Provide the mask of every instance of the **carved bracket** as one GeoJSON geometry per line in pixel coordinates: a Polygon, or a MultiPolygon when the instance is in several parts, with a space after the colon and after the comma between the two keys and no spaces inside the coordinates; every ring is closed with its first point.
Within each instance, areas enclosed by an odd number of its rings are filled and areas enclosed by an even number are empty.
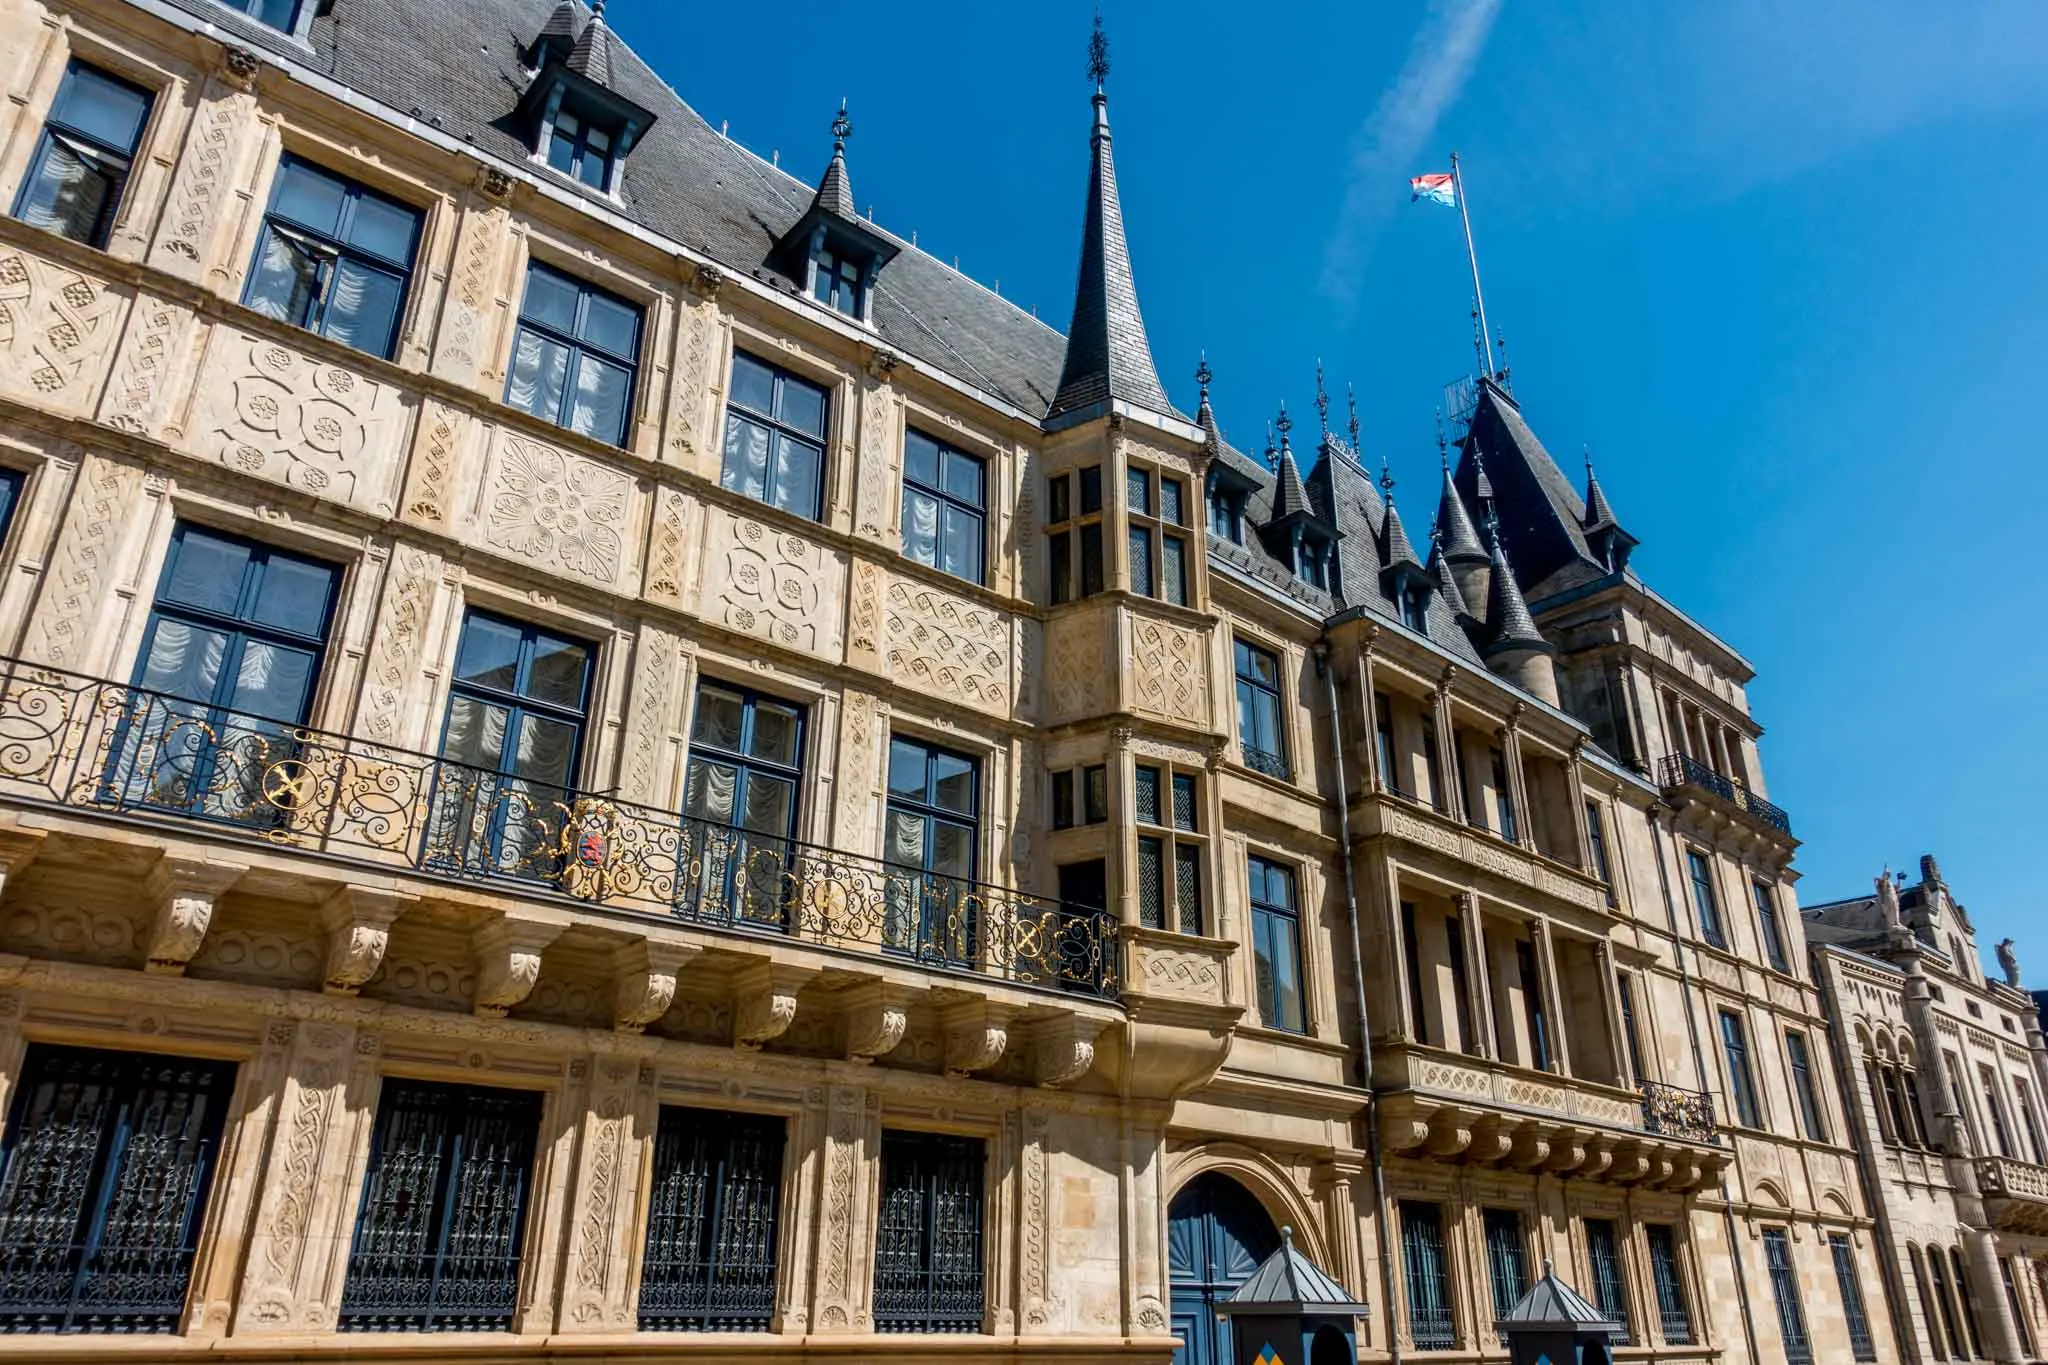
{"type": "Polygon", "coordinates": [[[488,1018],[501,1017],[528,997],[538,980],[543,950],[564,932],[567,925],[550,920],[532,920],[505,915],[480,927],[475,942],[476,972],[475,1014],[488,1018]]]}
{"type": "Polygon", "coordinates": [[[869,1062],[892,1051],[901,1043],[907,1027],[907,1009],[911,993],[908,989],[877,981],[864,981],[842,992],[846,1058],[853,1062],[869,1062]]]}
{"type": "Polygon", "coordinates": [[[147,971],[181,975],[200,947],[209,927],[217,901],[247,870],[247,866],[195,858],[164,857],[158,861],[147,876],[144,890],[156,908],[146,963],[147,971]]]}
{"type": "Polygon", "coordinates": [[[1039,1085],[1053,1088],[1076,1081],[1094,1066],[1096,1042],[1105,1025],[1101,1021],[1070,1012],[1062,1012],[1033,1023],[1030,1028],[1033,1079],[1039,1085]]]}
{"type": "Polygon", "coordinates": [[[15,829],[0,832],[0,894],[4,894],[6,882],[25,870],[33,861],[42,848],[45,835],[39,831],[15,829]]]}
{"type": "Polygon", "coordinates": [[[328,936],[328,950],[322,988],[331,995],[354,996],[375,974],[385,958],[391,925],[400,914],[417,903],[417,896],[406,893],[350,886],[335,893],[321,908],[320,915],[328,936]]]}
{"type": "Polygon", "coordinates": [[[942,1012],[945,1070],[950,1077],[959,1078],[995,1067],[1007,1052],[1011,1010],[1003,1005],[975,1000],[952,1006],[942,1012]]]}
{"type": "Polygon", "coordinates": [[[787,1031],[796,1016],[798,992],[818,973],[813,969],[762,961],[743,968],[732,976],[733,1040],[736,1047],[756,1049],[787,1031]]]}
{"type": "Polygon", "coordinates": [[[700,945],[651,939],[643,939],[620,947],[614,959],[614,1028],[621,1032],[639,1033],[665,1013],[674,1002],[679,971],[703,951],[700,945]]]}

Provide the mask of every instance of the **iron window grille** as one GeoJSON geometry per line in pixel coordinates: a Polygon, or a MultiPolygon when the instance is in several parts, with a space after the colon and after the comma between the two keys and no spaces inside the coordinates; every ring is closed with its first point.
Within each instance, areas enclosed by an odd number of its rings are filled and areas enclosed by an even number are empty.
{"type": "Polygon", "coordinates": [[[983,1234],[986,1156],[982,1140],[937,1134],[884,1131],[881,1144],[881,1198],[877,1224],[874,1305],[875,1330],[884,1333],[979,1333],[984,1320],[983,1234]]]}
{"type": "MultiPolygon", "coordinates": [[[[637,305],[534,260],[529,262],[516,339],[505,390],[506,404],[564,429],[615,446],[624,446],[634,398],[643,312],[637,305]]],[[[571,531],[575,509],[542,500],[532,514],[543,525],[555,524],[563,533],[571,531]]]]}
{"type": "Polygon", "coordinates": [[[1716,948],[1726,950],[1728,943],[1722,922],[1709,862],[1706,856],[1698,850],[1688,849],[1686,855],[1689,879],[1693,893],[1700,930],[1706,941],[1716,948]]]}
{"type": "Polygon", "coordinates": [[[987,463],[912,429],[906,432],[901,514],[903,552],[909,558],[978,585],[985,583],[987,463]]]}
{"type": "Polygon", "coordinates": [[[1404,1200],[1400,1206],[1402,1247],[1409,1337],[1417,1350],[1449,1350],[1457,1344],[1449,1293],[1449,1272],[1440,1205],[1404,1200]]]}
{"type": "Polygon", "coordinates": [[[1787,1365],[1812,1365],[1813,1353],[1799,1292],[1796,1272],[1792,1264],[1789,1237],[1783,1228],[1765,1228],[1762,1233],[1768,1272],[1773,1290],[1781,1337],[1787,1365]]]}
{"type": "Polygon", "coordinates": [[[1847,1235],[1836,1233],[1827,1237],[1842,1302],[1846,1328],[1854,1360],[1861,1362],[1876,1361],[1877,1353],[1851,1244],[1847,1235]]]}
{"type": "Polygon", "coordinates": [[[1103,497],[1100,466],[1088,466],[1072,473],[1062,472],[1048,477],[1047,517],[1049,602],[1056,605],[1101,593],[1105,587],[1102,532],[1103,497]]]}
{"type": "Polygon", "coordinates": [[[1162,472],[1138,464],[1126,468],[1126,500],[1130,582],[1132,592],[1178,605],[1187,605],[1189,589],[1189,565],[1186,484],[1162,472]]]}
{"type": "Polygon", "coordinates": [[[1790,968],[1783,932],[1772,887],[1764,881],[1758,880],[1752,883],[1754,900],[1758,916],[1760,933],[1769,963],[1776,971],[1789,972],[1790,968]]]}
{"type": "Polygon", "coordinates": [[[1585,1219],[1584,1226],[1595,1304],[1605,1318],[1621,1326],[1621,1330],[1611,1336],[1619,1344],[1630,1344],[1633,1339],[1625,1277],[1622,1269],[1616,1225],[1609,1219],[1585,1219]]]}
{"type": "Polygon", "coordinates": [[[75,59],[68,64],[15,202],[13,216],[25,222],[95,248],[106,245],[153,101],[153,94],[75,59]]]}
{"type": "Polygon", "coordinates": [[[663,1106],[656,1133],[653,1175],[642,1267],[638,1319],[641,1330],[766,1331],[771,1328],[775,1304],[780,1201],[787,1123],[780,1118],[663,1106]]]}
{"type": "Polygon", "coordinates": [[[1721,1035],[1732,1100],[1737,1119],[1744,1127],[1757,1128],[1762,1127],[1759,1102],[1749,1055],[1745,1029],[1739,1016],[1732,1011],[1724,1010],[1720,1012],[1721,1035]]]}
{"type": "Polygon", "coordinates": [[[383,1087],[340,1310],[341,1331],[510,1331],[518,1296],[519,1265],[541,1102],[539,1094],[386,1078],[383,1087]]]}
{"type": "Polygon", "coordinates": [[[1134,767],[1134,821],[1140,827],[1137,838],[1138,905],[1141,925],[1150,928],[1172,928],[1181,933],[1195,935],[1203,933],[1204,917],[1201,886],[1203,847],[1197,828],[1196,776],[1166,767],[1141,764],[1134,767]]]}
{"type": "Polygon", "coordinates": [[[257,312],[386,359],[393,358],[423,217],[421,211],[288,154],[281,160],[242,302],[257,312]]]}
{"type": "Polygon", "coordinates": [[[1298,1034],[1306,1031],[1303,997],[1299,918],[1294,870],[1255,854],[1247,859],[1257,999],[1261,1021],[1268,1027],[1298,1034]]]}
{"type": "Polygon", "coordinates": [[[163,1333],[178,1331],[236,1072],[233,1063],[31,1044],[26,1053],[0,1159],[0,1333],[75,1332],[163,1333]]]}
{"type": "Polygon", "coordinates": [[[464,619],[441,741],[441,756],[453,762],[436,773],[426,858],[436,866],[471,874],[492,873],[542,881],[558,880],[565,856],[564,839],[573,806],[594,652],[591,646],[471,609],[464,619]]]}
{"type": "Polygon", "coordinates": [[[1658,1303],[1661,1337],[1668,1345],[1689,1345],[1694,1343],[1694,1334],[1678,1258],[1675,1231],[1671,1225],[1653,1224],[1645,1226],[1653,1283],[1658,1303]]]}
{"type": "Polygon", "coordinates": [[[826,389],[762,360],[735,350],[732,363],[721,476],[722,487],[813,521],[820,519],[825,436],[829,404],[826,389]]]}
{"type": "Polygon", "coordinates": [[[1804,1129],[1808,1138],[1817,1142],[1827,1141],[1827,1134],[1816,1078],[1813,1071],[1808,1037],[1802,1032],[1787,1031],[1786,1038],[1788,1058],[1794,1090],[1799,1106],[1804,1129]]]}
{"type": "Polygon", "coordinates": [[[284,815],[269,799],[278,768],[298,753],[298,728],[306,723],[319,677],[339,581],[336,567],[183,522],[175,527],[146,628],[133,682],[138,690],[120,711],[100,781],[101,797],[209,820],[276,824],[284,815]]]}
{"type": "Polygon", "coordinates": [[[1494,1314],[1496,1319],[1504,1318],[1528,1291],[1527,1261],[1520,1214],[1513,1210],[1485,1209],[1482,1217],[1494,1314]]]}
{"type": "Polygon", "coordinates": [[[978,956],[980,937],[974,880],[978,855],[979,765],[973,758],[899,735],[890,744],[884,859],[891,867],[882,937],[886,948],[932,962],[974,961],[978,956]]]}
{"type": "Polygon", "coordinates": [[[1287,754],[1281,698],[1281,669],[1278,657],[1270,651],[1238,639],[1234,645],[1236,690],[1240,747],[1246,767],[1284,781],[1292,776],[1287,754]]]}
{"type": "Polygon", "coordinates": [[[787,929],[789,905],[784,893],[784,875],[797,861],[796,835],[801,791],[806,713],[803,707],[743,688],[707,679],[699,685],[692,724],[690,754],[684,792],[685,844],[691,855],[679,863],[697,881],[693,891],[698,904],[733,906],[741,923],[779,930],[787,929]]]}

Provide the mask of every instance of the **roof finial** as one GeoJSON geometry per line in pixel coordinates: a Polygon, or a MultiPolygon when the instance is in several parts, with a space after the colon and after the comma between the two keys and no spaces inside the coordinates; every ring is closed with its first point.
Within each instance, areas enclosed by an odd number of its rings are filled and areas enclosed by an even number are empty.
{"type": "Polygon", "coordinates": [[[1200,355],[1197,369],[1194,375],[1199,387],[1199,401],[1205,404],[1209,401],[1209,387],[1213,377],[1213,373],[1206,359],[1205,349],[1200,355]]]}
{"type": "Polygon", "coordinates": [[[1449,473],[1448,446],[1442,405],[1438,405],[1435,411],[1436,437],[1440,458],[1440,464],[1445,473],[1449,473]]]}
{"type": "Polygon", "coordinates": [[[1274,424],[1270,418],[1267,423],[1267,439],[1264,454],[1264,461],[1269,471],[1277,471],[1278,465],[1278,454],[1275,441],[1274,424]]]}
{"type": "Polygon", "coordinates": [[[847,100],[843,95],[839,110],[830,127],[834,137],[834,153],[844,153],[846,141],[853,132],[853,126],[849,118],[847,100]]]}
{"type": "Polygon", "coordinates": [[[1589,483],[1594,477],[1594,462],[1590,452],[1590,443],[1584,443],[1583,448],[1584,465],[1589,483]]]}
{"type": "Polygon", "coordinates": [[[1495,348],[1498,355],[1498,368],[1496,377],[1504,388],[1511,388],[1511,379],[1504,330],[1496,325],[1495,334],[1496,344],[1495,348]]]}
{"type": "Polygon", "coordinates": [[[1315,405],[1318,412],[1321,435],[1326,438],[1329,434],[1328,417],[1330,402],[1325,385],[1323,360],[1319,357],[1316,366],[1316,394],[1315,405]]]}
{"type": "Polygon", "coordinates": [[[602,22],[606,5],[606,0],[593,0],[592,7],[592,20],[602,22]]]}
{"type": "Polygon", "coordinates": [[[1379,483],[1385,498],[1391,503],[1395,481],[1391,475],[1389,463],[1384,449],[1381,458],[1381,475],[1379,483]]]}
{"type": "Polygon", "coordinates": [[[1110,50],[1104,27],[1101,11],[1098,4],[1095,12],[1093,27],[1089,44],[1088,73],[1098,95],[1103,93],[1105,83],[1110,71],[1110,50]]]}
{"type": "Polygon", "coordinates": [[[1281,449],[1283,453],[1290,451],[1289,434],[1293,426],[1293,422],[1286,409],[1283,399],[1279,405],[1279,411],[1274,423],[1280,435],[1281,449]]]}
{"type": "Polygon", "coordinates": [[[1362,448],[1360,440],[1360,424],[1357,410],[1355,386],[1347,382],[1348,431],[1354,459],[1362,460],[1362,448]]]}

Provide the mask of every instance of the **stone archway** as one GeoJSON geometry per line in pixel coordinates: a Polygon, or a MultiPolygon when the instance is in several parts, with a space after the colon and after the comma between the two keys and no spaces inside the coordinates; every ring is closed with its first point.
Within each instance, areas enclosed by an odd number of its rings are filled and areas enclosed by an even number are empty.
{"type": "Polygon", "coordinates": [[[1214,1171],[1196,1177],[1175,1195],[1168,1210],[1168,1259],[1171,1282],[1173,1329],[1182,1342],[1175,1355],[1175,1365],[1232,1365],[1228,1321],[1213,1311],[1280,1245],[1279,1233],[1257,1197],[1231,1177],[1214,1171]]]}

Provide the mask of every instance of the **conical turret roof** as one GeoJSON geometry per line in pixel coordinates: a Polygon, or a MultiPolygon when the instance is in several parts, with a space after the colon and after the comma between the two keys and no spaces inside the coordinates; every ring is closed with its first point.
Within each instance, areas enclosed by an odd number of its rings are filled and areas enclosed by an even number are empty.
{"type": "Polygon", "coordinates": [[[845,155],[845,140],[852,130],[844,100],[833,125],[834,151],[814,195],[813,206],[850,222],[858,217],[856,203],[851,191],[845,155]]]}
{"type": "Polygon", "coordinates": [[[1511,650],[1539,649],[1547,651],[1552,648],[1538,629],[1500,542],[1497,532],[1492,537],[1491,568],[1486,620],[1490,637],[1481,654],[1488,656],[1511,650]]]}
{"type": "Polygon", "coordinates": [[[1399,516],[1397,508],[1389,490],[1384,499],[1385,521],[1381,547],[1383,563],[1391,569],[1405,564],[1419,568],[1423,565],[1414,550],[1399,516]]]}
{"type": "Polygon", "coordinates": [[[1452,562],[1469,562],[1485,560],[1488,556],[1470,516],[1456,487],[1451,471],[1445,467],[1437,520],[1441,554],[1452,562]]]}
{"type": "Polygon", "coordinates": [[[1590,459],[1587,465],[1587,483],[1585,497],[1586,510],[1583,525],[1588,532],[1617,526],[1618,522],[1609,502],[1594,473],[1590,459]]]}

